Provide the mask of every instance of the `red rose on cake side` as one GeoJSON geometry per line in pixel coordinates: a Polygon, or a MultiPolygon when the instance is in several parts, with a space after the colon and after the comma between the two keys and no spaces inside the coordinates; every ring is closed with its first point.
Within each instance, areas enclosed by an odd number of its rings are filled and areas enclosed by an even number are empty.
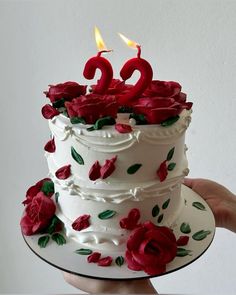
{"type": "Polygon", "coordinates": [[[77,117],[83,118],[87,124],[93,124],[99,119],[104,117],[109,116],[113,118],[116,118],[118,110],[118,105],[115,96],[110,95],[87,94],[89,95],[83,95],[77,98],[75,98],[70,102],[66,102],[65,104],[68,114],[70,118],[77,117]]]}
{"type": "Polygon", "coordinates": [[[177,116],[181,113],[183,109],[189,110],[192,106],[192,102],[186,102],[186,94],[181,92],[181,86],[179,83],[171,81],[164,81],[154,80],[145,91],[142,98],[140,98],[133,103],[133,109],[135,114],[140,114],[144,115],[146,119],[149,124],[159,124],[169,119],[177,116]]]}
{"type": "Polygon", "coordinates": [[[24,215],[21,219],[20,223],[21,229],[24,235],[32,235],[39,232],[44,229],[49,225],[51,220],[55,213],[56,207],[51,197],[53,193],[48,191],[47,195],[42,190],[45,182],[50,182],[50,179],[47,178],[40,181],[33,186],[29,188],[26,194],[26,200],[22,202],[26,206],[25,210],[24,215]]]}
{"type": "Polygon", "coordinates": [[[170,262],[176,257],[177,251],[177,242],[175,236],[172,231],[168,228],[163,226],[155,226],[152,222],[148,221],[141,225],[132,232],[127,242],[126,261],[128,266],[131,270],[138,271],[142,270],[151,275],[157,275],[166,272],[166,265],[170,262]]]}

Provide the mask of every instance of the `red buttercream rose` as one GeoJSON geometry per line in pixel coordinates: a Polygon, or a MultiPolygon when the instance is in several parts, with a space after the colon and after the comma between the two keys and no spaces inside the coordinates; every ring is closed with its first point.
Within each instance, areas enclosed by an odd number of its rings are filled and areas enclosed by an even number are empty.
{"type": "Polygon", "coordinates": [[[72,224],[72,228],[77,231],[80,231],[89,227],[90,225],[89,218],[90,220],[90,215],[86,214],[84,215],[83,215],[77,218],[72,224]]]}
{"type": "Polygon", "coordinates": [[[145,91],[142,98],[140,98],[134,102],[133,107],[134,113],[139,114],[145,115],[147,122],[151,124],[159,124],[168,119],[176,116],[180,114],[183,109],[191,109],[193,103],[189,102],[186,102],[186,94],[181,92],[181,86],[178,82],[169,81],[171,82],[154,80],[145,91]]]}
{"type": "Polygon", "coordinates": [[[133,231],[127,242],[126,260],[129,268],[136,271],[142,270],[151,275],[157,275],[163,273],[166,269],[166,265],[173,260],[176,256],[177,252],[177,248],[176,239],[173,233],[169,228],[156,226],[152,222],[147,222],[142,225],[133,231]]]}
{"type": "Polygon", "coordinates": [[[21,220],[20,224],[21,226],[22,231],[24,235],[31,235],[37,233],[47,227],[50,223],[51,218],[55,215],[56,207],[52,199],[51,199],[42,192],[39,192],[32,200],[31,202],[27,204],[25,211],[25,214],[21,220]]]}
{"type": "Polygon", "coordinates": [[[44,92],[46,95],[50,100],[53,103],[63,98],[67,101],[71,101],[72,99],[80,96],[81,95],[85,95],[86,93],[86,87],[88,86],[82,85],[77,84],[79,83],[69,81],[68,82],[62,83],[55,85],[49,85],[49,90],[44,92]]]}
{"type": "Polygon", "coordinates": [[[73,99],[71,102],[66,102],[65,104],[69,117],[80,117],[84,119],[87,124],[94,124],[98,119],[103,117],[110,116],[114,118],[116,118],[118,110],[118,105],[115,96],[111,95],[107,95],[89,94],[90,95],[81,96],[78,98],[73,99]]]}
{"type": "MultiPolygon", "coordinates": [[[[110,83],[109,87],[106,92],[106,94],[112,95],[123,94],[124,94],[130,90],[133,86],[134,85],[126,84],[125,85],[125,81],[122,81],[118,79],[112,79],[111,83],[110,83]]],[[[93,85],[91,86],[92,92],[93,92],[97,85],[93,85]]],[[[99,83],[99,80],[98,81],[99,83]]]]}

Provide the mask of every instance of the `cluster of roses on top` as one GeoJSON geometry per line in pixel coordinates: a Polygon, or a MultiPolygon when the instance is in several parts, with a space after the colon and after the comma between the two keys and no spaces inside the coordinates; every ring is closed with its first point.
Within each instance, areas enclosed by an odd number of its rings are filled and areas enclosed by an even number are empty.
{"type": "Polygon", "coordinates": [[[119,98],[130,91],[134,86],[117,79],[113,79],[106,93],[102,95],[95,93],[95,85],[91,86],[91,92],[87,94],[87,86],[79,84],[75,82],[67,82],[55,85],[49,85],[49,90],[44,92],[53,105],[47,104],[42,109],[42,114],[46,119],[50,119],[64,111],[72,119],[78,118],[80,122],[88,124],[94,124],[98,119],[106,117],[116,118],[117,114],[120,110],[122,108],[128,107],[129,111],[135,115],[142,116],[141,124],[159,124],[171,118],[175,118],[180,114],[183,109],[191,109],[193,103],[189,102],[186,102],[186,94],[181,91],[181,86],[178,82],[153,80],[149,86],[140,97],[133,101],[128,106],[124,106],[119,103],[119,98]]]}

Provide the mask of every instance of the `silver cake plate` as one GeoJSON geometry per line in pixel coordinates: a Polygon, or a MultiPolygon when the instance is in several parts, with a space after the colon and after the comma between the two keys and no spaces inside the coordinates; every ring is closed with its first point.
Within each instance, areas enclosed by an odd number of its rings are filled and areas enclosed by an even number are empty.
{"type": "MultiPolygon", "coordinates": [[[[197,194],[192,190],[182,184],[181,193],[181,198],[182,196],[184,205],[179,215],[179,216],[171,227],[176,237],[185,235],[189,236],[189,243],[185,246],[179,246],[179,254],[173,261],[166,266],[166,272],[160,275],[164,275],[178,270],[188,265],[198,259],[209,247],[214,238],[215,230],[215,222],[213,214],[206,202],[197,194]],[[183,233],[183,229],[187,233],[183,233]]],[[[116,258],[120,256],[124,257],[124,252],[112,252],[106,251],[106,256],[114,257],[111,265],[106,267],[99,266],[95,263],[88,263],[86,255],[77,254],[76,249],[87,248],[72,239],[67,239],[66,244],[60,246],[51,240],[45,248],[40,248],[38,241],[42,235],[25,236],[23,235],[25,241],[31,250],[40,258],[51,265],[63,271],[81,276],[98,279],[121,280],[140,279],[154,277],[149,275],[142,271],[133,271],[128,268],[126,263],[124,262],[121,266],[115,262],[116,258]]]]}

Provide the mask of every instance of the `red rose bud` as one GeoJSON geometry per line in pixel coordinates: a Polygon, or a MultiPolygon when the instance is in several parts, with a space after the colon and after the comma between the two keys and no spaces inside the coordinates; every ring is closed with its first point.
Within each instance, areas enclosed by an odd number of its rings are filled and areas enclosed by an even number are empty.
{"type": "Polygon", "coordinates": [[[128,230],[132,230],[136,228],[138,226],[138,222],[140,218],[140,211],[138,209],[134,208],[129,213],[127,218],[124,218],[120,220],[120,227],[128,230]]]}
{"type": "Polygon", "coordinates": [[[101,175],[100,172],[101,167],[99,162],[97,160],[92,166],[89,172],[89,179],[94,181],[100,178],[101,175]]]}
{"type": "Polygon", "coordinates": [[[112,262],[112,257],[108,256],[106,257],[105,257],[99,260],[98,262],[98,266],[105,266],[103,267],[107,266],[110,266],[112,262]]]}
{"type": "Polygon", "coordinates": [[[44,147],[44,150],[50,153],[54,153],[56,149],[54,138],[54,136],[52,139],[48,141],[44,147]]]}
{"type": "Polygon", "coordinates": [[[187,245],[189,240],[189,236],[180,236],[177,241],[177,245],[179,246],[183,246],[187,245]]]}
{"type": "Polygon", "coordinates": [[[118,123],[116,124],[115,125],[115,129],[120,133],[129,133],[133,131],[131,126],[127,124],[124,124],[118,123]]]}
{"type": "Polygon", "coordinates": [[[166,159],[165,161],[161,163],[159,169],[157,170],[157,174],[160,180],[160,182],[163,182],[166,178],[168,174],[167,166],[166,161],[167,163],[166,159]]]}
{"type": "Polygon", "coordinates": [[[64,166],[58,169],[55,173],[55,174],[58,179],[62,179],[63,180],[69,178],[71,174],[71,168],[70,170],[71,165],[67,165],[65,166],[64,166]]]}
{"type": "Polygon", "coordinates": [[[116,168],[114,164],[117,159],[117,156],[116,156],[109,160],[106,160],[104,165],[102,166],[100,170],[100,174],[102,179],[106,179],[108,177],[114,172],[115,168],[116,168]]]}
{"type": "Polygon", "coordinates": [[[42,114],[45,119],[51,119],[55,116],[59,115],[61,113],[50,105],[48,104],[46,105],[44,105],[42,109],[42,114]]]}
{"type": "Polygon", "coordinates": [[[99,260],[101,256],[101,253],[97,252],[94,252],[90,255],[89,255],[87,259],[88,263],[97,263],[99,260]]]}
{"type": "Polygon", "coordinates": [[[62,99],[62,98],[68,101],[72,100],[73,98],[78,97],[81,95],[87,94],[86,93],[86,87],[88,86],[80,85],[75,82],[67,81],[69,82],[62,83],[55,85],[50,85],[49,91],[45,91],[44,94],[45,92],[46,97],[48,97],[52,103],[56,102],[58,100],[62,99]]]}
{"type": "Polygon", "coordinates": [[[77,231],[80,231],[89,227],[90,225],[89,221],[90,217],[91,216],[86,214],[84,215],[83,215],[77,218],[72,224],[72,228],[77,231]]]}
{"type": "Polygon", "coordinates": [[[51,181],[51,179],[49,178],[45,178],[39,181],[34,185],[29,188],[26,193],[26,200],[23,201],[22,204],[26,205],[30,203],[35,196],[40,192],[43,185],[45,181],[51,181]]]}

